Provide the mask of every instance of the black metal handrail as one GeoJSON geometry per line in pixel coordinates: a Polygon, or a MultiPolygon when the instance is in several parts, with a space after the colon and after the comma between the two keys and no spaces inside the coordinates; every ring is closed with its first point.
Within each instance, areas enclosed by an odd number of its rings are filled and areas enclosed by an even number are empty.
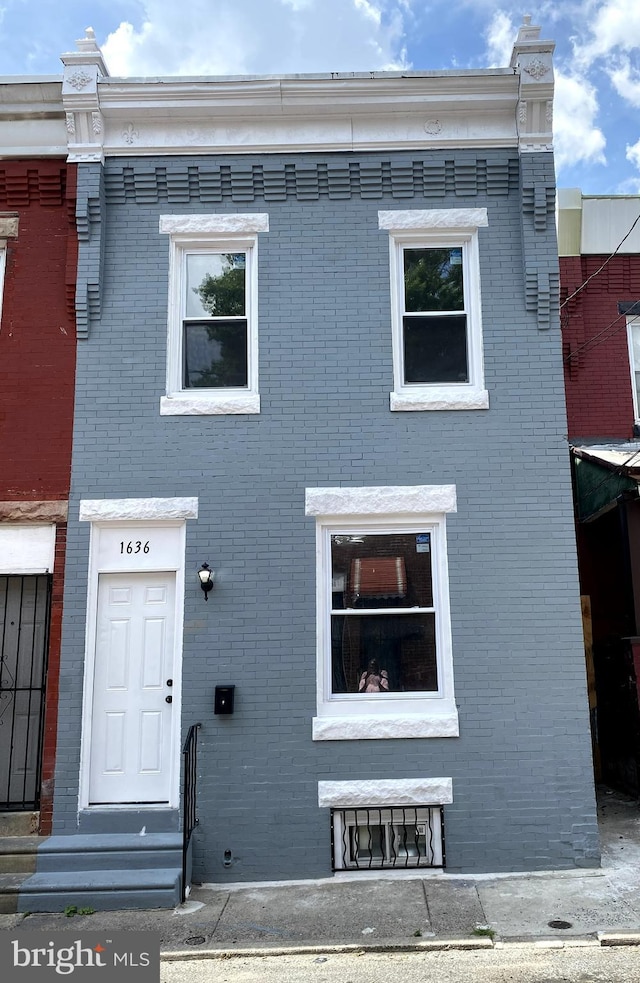
{"type": "Polygon", "coordinates": [[[187,878],[187,864],[188,852],[192,834],[199,821],[196,814],[197,750],[197,734],[201,724],[197,723],[189,728],[183,747],[184,776],[183,799],[183,834],[181,902],[185,901],[188,893],[187,878]]]}

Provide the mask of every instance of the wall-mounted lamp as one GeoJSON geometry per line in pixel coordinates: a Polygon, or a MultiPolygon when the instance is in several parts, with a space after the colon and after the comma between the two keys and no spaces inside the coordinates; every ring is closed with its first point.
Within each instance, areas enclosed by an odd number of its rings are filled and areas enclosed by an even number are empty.
{"type": "Polygon", "coordinates": [[[214,580],[215,574],[209,567],[209,565],[205,562],[198,571],[198,575],[200,586],[205,596],[205,600],[208,600],[208,594],[214,586],[214,580]]]}

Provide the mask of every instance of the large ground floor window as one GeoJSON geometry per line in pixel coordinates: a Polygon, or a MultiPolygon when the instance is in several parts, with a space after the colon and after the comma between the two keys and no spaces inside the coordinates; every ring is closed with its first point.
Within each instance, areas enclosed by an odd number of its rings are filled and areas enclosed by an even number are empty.
{"type": "Polygon", "coordinates": [[[399,488],[307,489],[307,513],[316,516],[317,544],[318,716],[314,722],[314,739],[402,736],[457,736],[457,715],[454,703],[445,518],[447,512],[456,510],[454,486],[412,486],[399,488]]]}

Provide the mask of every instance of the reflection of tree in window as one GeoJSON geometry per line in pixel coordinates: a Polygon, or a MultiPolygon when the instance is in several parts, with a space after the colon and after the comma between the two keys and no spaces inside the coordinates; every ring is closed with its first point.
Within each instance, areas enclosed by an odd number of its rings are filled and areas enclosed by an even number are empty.
{"type": "Polygon", "coordinates": [[[460,311],[464,309],[461,249],[404,249],[405,300],[407,312],[441,311],[460,311]]]}
{"type": "Polygon", "coordinates": [[[194,292],[199,296],[202,306],[210,315],[228,317],[245,315],[245,253],[237,254],[222,254],[222,272],[216,276],[210,273],[206,274],[198,287],[193,288],[194,292]]]}
{"type": "MultiPolygon", "coordinates": [[[[232,254],[217,254],[208,258],[210,267],[198,284],[190,289],[199,298],[196,302],[187,300],[187,310],[198,308],[197,312],[210,315],[209,320],[187,318],[184,325],[184,387],[213,388],[247,387],[248,377],[247,332],[245,278],[245,253],[232,254]],[[215,266],[220,266],[220,272],[212,272],[215,266]]],[[[190,257],[195,268],[199,257],[190,257]]]]}

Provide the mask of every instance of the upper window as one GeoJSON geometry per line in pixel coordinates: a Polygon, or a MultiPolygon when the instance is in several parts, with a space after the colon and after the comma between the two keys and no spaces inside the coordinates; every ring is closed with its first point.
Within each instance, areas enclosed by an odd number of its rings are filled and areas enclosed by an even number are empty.
{"type": "Polygon", "coordinates": [[[634,418],[636,423],[640,423],[640,316],[636,315],[627,317],[627,325],[629,349],[629,353],[632,381],[632,389],[634,408],[634,418]]]}
{"type": "Polygon", "coordinates": [[[314,739],[454,736],[458,733],[453,687],[444,511],[455,509],[455,490],[450,486],[420,486],[416,488],[367,489],[308,489],[306,513],[317,515],[318,553],[321,559],[318,574],[318,716],[314,723],[314,739]],[[380,511],[380,491],[396,503],[396,512],[380,511]]]}
{"type": "Polygon", "coordinates": [[[160,231],[171,235],[168,350],[167,359],[167,396],[161,400],[161,414],[194,414],[255,413],[260,411],[258,384],[257,269],[258,231],[268,231],[268,216],[252,214],[238,215],[166,216],[160,219],[160,231]]]}
{"type": "Polygon", "coordinates": [[[390,232],[391,289],[394,368],[394,388],[390,400],[391,410],[470,409],[488,408],[488,394],[484,388],[478,242],[478,228],[487,225],[487,209],[451,209],[447,210],[379,212],[379,225],[390,232]]]}

